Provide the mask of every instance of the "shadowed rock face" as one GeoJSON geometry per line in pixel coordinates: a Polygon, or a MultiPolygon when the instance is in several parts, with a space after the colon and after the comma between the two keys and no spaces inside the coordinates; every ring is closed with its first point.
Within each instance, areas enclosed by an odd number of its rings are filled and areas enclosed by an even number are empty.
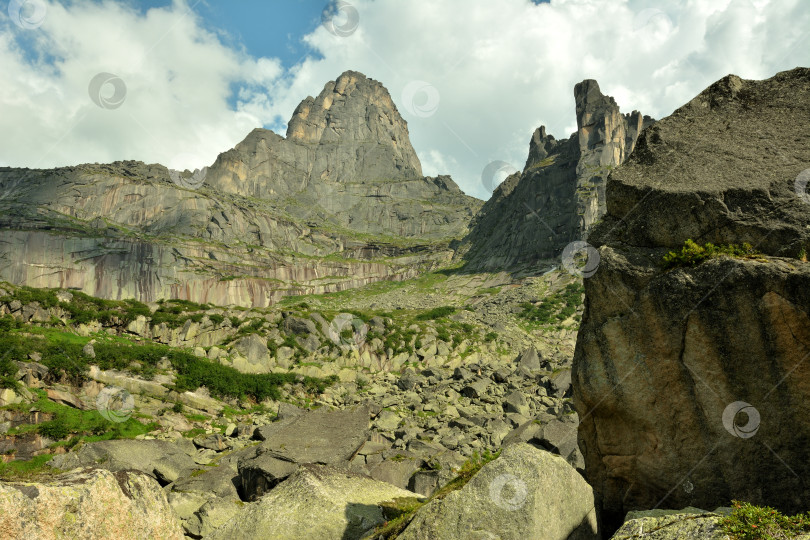
{"type": "Polygon", "coordinates": [[[637,111],[622,116],[614,98],[602,95],[596,80],[585,80],[574,87],[578,130],[565,141],[546,134],[545,125],[538,128],[531,138],[528,158],[522,173],[512,175],[499,185],[471,223],[470,231],[457,252],[468,260],[469,269],[499,269],[525,266],[557,257],[569,242],[585,238],[592,225],[606,212],[604,182],[608,173],[631,153],[640,131],[654,122],[637,111]]]}
{"type": "Polygon", "coordinates": [[[480,201],[463,194],[449,176],[423,177],[419,161],[409,141],[407,127],[383,85],[356,72],[347,72],[328,84],[317,98],[304,99],[289,122],[288,138],[257,128],[233,149],[221,154],[205,174],[202,185],[160,165],[131,161],[40,170],[0,168],[0,279],[31,286],[76,288],[97,296],[151,301],[161,298],[180,298],[220,304],[267,306],[287,294],[320,293],[347,289],[384,279],[405,279],[450,257],[449,241],[462,236],[480,201]]]}
{"type": "Polygon", "coordinates": [[[629,160],[610,175],[607,185],[607,213],[588,240],[600,249],[598,271],[586,281],[586,305],[576,347],[573,370],[574,402],[580,418],[579,437],[586,464],[586,477],[601,497],[606,522],[615,528],[629,509],[694,507],[712,509],[738,499],[774,506],[792,514],[810,507],[810,445],[810,265],[795,257],[810,246],[810,206],[795,190],[797,176],[810,166],[810,130],[796,118],[810,118],[810,69],[798,68],[763,81],[746,81],[732,75],[721,79],[684,106],[642,133],[629,160]],[[660,261],[665,252],[680,248],[688,237],[700,243],[749,243],[768,256],[758,260],[719,258],[695,266],[663,270],[660,261]]]}

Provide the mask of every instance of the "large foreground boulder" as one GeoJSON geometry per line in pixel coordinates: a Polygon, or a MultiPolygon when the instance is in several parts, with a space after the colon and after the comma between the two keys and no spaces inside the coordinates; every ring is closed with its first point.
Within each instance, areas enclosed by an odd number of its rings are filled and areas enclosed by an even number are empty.
{"type": "Polygon", "coordinates": [[[86,468],[71,471],[44,482],[0,482],[0,538],[33,540],[58,538],[136,540],[148,538],[174,539],[182,540],[183,533],[158,483],[150,477],[137,471],[121,471],[114,473],[101,469],[86,468]]]}
{"type": "Polygon", "coordinates": [[[451,493],[444,498],[434,500],[419,510],[411,523],[398,538],[402,540],[454,540],[464,538],[497,538],[508,540],[542,539],[546,540],[597,539],[597,521],[592,490],[581,476],[563,458],[525,443],[508,446],[497,459],[487,464],[461,489],[451,493]]]}
{"type": "Polygon", "coordinates": [[[810,508],[810,265],[802,257],[810,248],[810,204],[806,189],[810,174],[810,130],[795,118],[810,118],[810,69],[798,68],[763,81],[748,81],[729,75],[642,134],[631,157],[611,175],[607,185],[607,214],[588,239],[599,251],[599,266],[585,282],[587,299],[573,364],[574,404],[580,418],[579,435],[588,480],[603,500],[603,519],[615,529],[630,509],[728,506],[732,498],[772,506],[791,514],[810,508]],[[689,238],[701,244],[749,244],[765,255],[760,259],[719,257],[691,266],[665,268],[661,259],[668,251],[680,251],[689,238]]]}
{"type": "Polygon", "coordinates": [[[308,538],[323,540],[348,540],[360,538],[363,534],[385,521],[379,503],[399,497],[419,497],[415,493],[360,475],[321,465],[302,465],[294,474],[256,502],[247,505],[227,522],[208,536],[205,540],[233,540],[261,538],[285,539],[294,540],[308,538]]]}

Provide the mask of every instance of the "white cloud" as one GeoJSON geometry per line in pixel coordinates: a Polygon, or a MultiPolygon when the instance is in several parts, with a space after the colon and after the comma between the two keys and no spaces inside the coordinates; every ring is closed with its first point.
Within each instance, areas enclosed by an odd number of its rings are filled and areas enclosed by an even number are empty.
{"type": "Polygon", "coordinates": [[[0,91],[0,162],[11,165],[44,166],[129,158],[166,163],[182,152],[201,155],[208,163],[258,125],[282,127],[300,100],[317,92],[346,69],[356,69],[385,84],[409,124],[411,138],[427,174],[450,173],[466,192],[484,198],[489,194],[481,182],[481,172],[490,161],[502,160],[522,168],[532,131],[542,123],[558,138],[567,138],[574,126],[573,85],[585,78],[597,78],[604,93],[614,95],[625,113],[637,109],[660,119],[720,77],[732,72],[747,78],[766,78],[778,71],[810,63],[809,11],[804,0],[693,0],[662,2],[598,0],[557,0],[538,6],[526,0],[409,0],[349,0],[360,14],[358,29],[348,37],[337,37],[321,27],[303,38],[322,57],[308,58],[285,73],[275,59],[253,58],[222,44],[180,1],[170,8],[151,10],[144,16],[112,2],[79,4],[68,11],[51,2],[43,27],[34,31],[37,49],[55,56],[31,59],[13,38],[21,32],[0,34],[0,65],[5,81],[0,91]],[[116,110],[103,110],[88,100],[87,83],[102,70],[119,76],[127,83],[126,103],[116,110]],[[403,102],[403,92],[411,81],[426,81],[441,97],[433,115],[413,114],[403,102]],[[236,112],[228,103],[230,90],[239,87],[236,112]]]}

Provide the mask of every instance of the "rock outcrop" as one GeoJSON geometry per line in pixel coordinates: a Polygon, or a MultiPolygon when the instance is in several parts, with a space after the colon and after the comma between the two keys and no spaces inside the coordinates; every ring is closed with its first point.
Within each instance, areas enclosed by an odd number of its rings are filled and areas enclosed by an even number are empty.
{"type": "Polygon", "coordinates": [[[465,235],[468,222],[482,202],[463,194],[449,176],[423,177],[419,161],[409,141],[407,126],[383,85],[356,72],[347,72],[326,86],[320,96],[303,100],[289,122],[288,138],[257,128],[232,150],[222,153],[210,168],[192,175],[134,161],[83,165],[47,170],[0,168],[0,227],[4,240],[0,247],[0,279],[29,286],[72,288],[104,298],[135,298],[142,301],[176,298],[227,305],[268,306],[285,295],[330,292],[361,286],[375,281],[407,279],[453,255],[448,243],[465,235]]]}
{"type": "Polygon", "coordinates": [[[596,80],[585,80],[574,87],[578,130],[566,140],[557,140],[546,132],[545,125],[538,128],[531,138],[528,158],[522,173],[511,175],[498,186],[471,223],[470,232],[463,241],[457,253],[467,260],[467,269],[486,270],[523,267],[557,257],[568,243],[585,238],[592,225],[605,213],[604,181],[610,171],[621,163],[633,151],[638,134],[654,121],[636,111],[622,116],[614,98],[602,95],[596,80]]]}
{"type": "Polygon", "coordinates": [[[184,536],[178,522],[157,482],[145,475],[134,471],[123,471],[115,473],[100,469],[86,468],[65,473],[45,482],[0,482],[0,538],[23,538],[33,540],[61,538],[104,539],[114,538],[122,540],[131,539],[157,538],[182,540],[184,536]]]}
{"type": "Polygon", "coordinates": [[[586,476],[602,499],[604,520],[616,527],[626,512],[635,509],[727,506],[732,498],[770,505],[792,514],[810,508],[810,421],[810,267],[804,256],[810,244],[810,207],[802,180],[810,164],[810,132],[802,119],[810,118],[810,69],[798,68],[762,81],[750,81],[731,75],[715,83],[684,106],[642,133],[629,160],[610,175],[607,185],[607,213],[589,239],[599,249],[600,263],[594,275],[586,280],[586,307],[577,341],[573,370],[574,402],[580,417],[579,437],[586,464],[586,476]],[[752,259],[724,257],[709,259],[698,265],[663,269],[662,255],[679,250],[687,239],[718,244],[750,244],[763,255],[752,259]]]}
{"type": "Polygon", "coordinates": [[[497,459],[484,466],[462,489],[452,492],[442,499],[435,499],[419,510],[411,523],[398,538],[402,540],[416,540],[428,538],[438,540],[453,540],[461,538],[497,538],[518,540],[532,538],[555,540],[579,539],[584,540],[599,538],[592,490],[580,475],[560,457],[526,444],[515,444],[506,448],[497,459]]]}

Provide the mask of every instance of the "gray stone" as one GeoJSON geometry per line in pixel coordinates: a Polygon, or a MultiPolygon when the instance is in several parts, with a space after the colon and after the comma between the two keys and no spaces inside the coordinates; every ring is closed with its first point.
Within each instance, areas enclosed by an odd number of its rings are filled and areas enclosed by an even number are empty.
{"type": "Polygon", "coordinates": [[[336,464],[348,462],[366,440],[369,423],[369,413],[366,407],[357,407],[350,410],[340,410],[334,411],[320,409],[259,428],[264,440],[259,447],[259,453],[267,453],[276,458],[297,463],[313,463],[336,464]]]}
{"type": "Polygon", "coordinates": [[[488,386],[489,388],[490,381],[486,379],[479,379],[471,382],[462,389],[461,393],[465,396],[470,398],[475,399],[482,397],[486,393],[488,386]]]}
{"type": "Polygon", "coordinates": [[[386,483],[376,481],[365,476],[318,465],[303,465],[298,471],[254,503],[245,506],[227,522],[211,533],[205,540],[230,540],[244,537],[247,530],[252,538],[276,538],[281,530],[286,538],[316,538],[320,540],[344,540],[350,538],[359,538],[367,532],[385,521],[379,506],[382,501],[389,501],[397,497],[418,497],[418,495],[386,483]]]}
{"type": "Polygon", "coordinates": [[[610,540],[630,540],[638,538],[643,535],[644,539],[655,540],[725,540],[728,536],[721,525],[722,516],[697,509],[686,509],[682,511],[658,510],[647,512],[632,512],[636,515],[626,521],[616,533],[612,536],[610,540]]]}
{"type": "Polygon", "coordinates": [[[486,465],[461,489],[450,493],[442,499],[432,501],[420,509],[404,532],[398,536],[398,540],[414,540],[426,538],[441,540],[469,538],[473,535],[515,539],[533,538],[555,540],[565,540],[569,538],[598,539],[593,490],[574,469],[558,456],[525,444],[506,447],[499,457],[486,465]]]}
{"type": "Polygon", "coordinates": [[[523,393],[518,390],[514,390],[508,394],[503,403],[504,409],[507,413],[515,413],[527,416],[529,415],[529,405],[523,393]]]}
{"type": "Polygon", "coordinates": [[[264,453],[254,457],[244,457],[238,461],[238,470],[241,481],[243,497],[250,501],[262,496],[297,470],[298,465],[289,461],[284,461],[264,453]]]}
{"type": "Polygon", "coordinates": [[[101,469],[86,468],[76,470],[39,482],[0,482],[0,526],[4,538],[44,539],[49,538],[114,538],[122,540],[139,540],[147,538],[160,538],[170,540],[183,540],[183,534],[176,517],[159,485],[154,479],[136,471],[122,471],[114,473],[101,469]]]}
{"type": "Polygon", "coordinates": [[[178,441],[144,440],[114,440],[93,442],[82,445],[78,451],[55,455],[47,464],[59,469],[67,470],[79,467],[99,467],[115,472],[127,469],[135,469],[155,477],[154,470],[156,462],[164,459],[171,460],[175,466],[182,470],[189,469],[194,466],[194,461],[189,454],[194,452],[194,445],[187,439],[179,439],[178,441]]]}
{"type": "Polygon", "coordinates": [[[221,434],[217,433],[215,434],[198,436],[193,439],[193,443],[198,447],[213,450],[219,452],[230,448],[230,442],[221,434]]]}
{"type": "Polygon", "coordinates": [[[571,371],[568,369],[564,369],[552,377],[550,383],[553,394],[556,398],[570,397],[571,393],[571,371]]]}

